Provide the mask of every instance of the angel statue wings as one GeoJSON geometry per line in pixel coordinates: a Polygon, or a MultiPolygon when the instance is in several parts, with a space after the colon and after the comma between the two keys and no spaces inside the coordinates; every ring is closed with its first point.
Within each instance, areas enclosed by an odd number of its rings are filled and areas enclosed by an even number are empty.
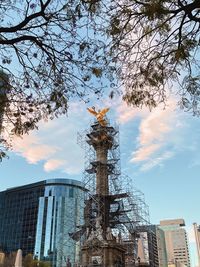
{"type": "Polygon", "coordinates": [[[106,113],[109,111],[109,108],[105,108],[101,110],[96,111],[95,108],[96,107],[91,107],[93,108],[87,108],[88,111],[95,116],[97,120],[101,126],[106,126],[107,124],[106,119],[104,118],[106,113]]]}

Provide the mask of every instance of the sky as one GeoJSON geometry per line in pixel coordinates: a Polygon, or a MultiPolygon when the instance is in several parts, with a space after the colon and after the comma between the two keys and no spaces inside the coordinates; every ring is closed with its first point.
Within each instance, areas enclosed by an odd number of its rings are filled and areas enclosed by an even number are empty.
{"type": "Polygon", "coordinates": [[[121,166],[122,172],[130,177],[133,184],[144,193],[146,202],[149,207],[151,224],[159,224],[159,220],[181,218],[185,219],[186,227],[189,237],[192,266],[197,265],[196,256],[196,251],[192,226],[193,222],[200,223],[199,200],[199,195],[200,181],[199,177],[200,163],[200,126],[199,128],[200,119],[182,111],[176,105],[175,98],[171,97],[167,103],[166,107],[160,106],[151,111],[144,109],[136,109],[128,106],[118,98],[111,100],[105,98],[97,102],[93,101],[90,105],[86,105],[80,102],[71,102],[68,116],[63,116],[52,121],[39,123],[39,131],[34,131],[22,138],[14,138],[12,152],[9,153],[9,160],[5,159],[1,164],[0,187],[0,191],[10,187],[17,186],[51,178],[69,178],[81,180],[84,167],[84,151],[77,143],[77,133],[81,133],[84,137],[84,132],[89,126],[93,118],[85,109],[90,106],[95,106],[98,108],[110,107],[108,117],[112,124],[119,124],[120,136],[121,166]]]}

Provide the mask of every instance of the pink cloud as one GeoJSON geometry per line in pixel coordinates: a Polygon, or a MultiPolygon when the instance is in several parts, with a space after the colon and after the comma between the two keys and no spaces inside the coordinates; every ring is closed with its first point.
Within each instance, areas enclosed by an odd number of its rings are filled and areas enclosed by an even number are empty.
{"type": "Polygon", "coordinates": [[[137,162],[146,160],[156,151],[161,147],[161,144],[150,144],[149,146],[141,147],[135,152],[133,152],[133,159],[132,157],[131,162],[137,162]]]}
{"type": "Polygon", "coordinates": [[[66,162],[65,160],[53,159],[51,159],[47,161],[44,165],[44,170],[48,172],[58,169],[61,167],[65,166],[66,162]]]}
{"type": "Polygon", "coordinates": [[[29,163],[36,163],[41,160],[44,160],[48,158],[52,155],[58,150],[57,148],[46,145],[39,145],[35,147],[32,147],[28,149],[27,150],[22,152],[22,155],[26,158],[29,163]]]}
{"type": "Polygon", "coordinates": [[[166,150],[168,144],[173,144],[174,140],[173,139],[173,135],[178,128],[183,127],[179,122],[179,114],[175,111],[176,107],[176,100],[170,99],[167,104],[164,110],[162,107],[158,107],[151,111],[152,112],[144,113],[143,112],[141,122],[139,128],[139,135],[137,139],[138,143],[138,147],[136,151],[132,153],[132,157],[131,162],[144,162],[140,170],[147,170],[152,168],[155,166],[160,165],[165,160],[171,158],[174,154],[174,152],[166,150]]]}
{"type": "Polygon", "coordinates": [[[165,139],[167,133],[171,132],[173,130],[174,122],[175,124],[176,115],[174,111],[173,106],[165,109],[157,108],[150,113],[149,113],[147,117],[143,119],[140,125],[140,132],[139,141],[141,145],[149,144],[155,141],[161,141],[165,139]]]}
{"type": "MultiPolygon", "coordinates": [[[[84,161],[83,150],[77,144],[77,133],[80,126],[83,130],[82,124],[84,124],[84,119],[86,118],[81,119],[82,114],[74,112],[70,119],[63,116],[55,120],[46,122],[40,123],[38,131],[33,131],[28,135],[24,135],[23,138],[13,137],[13,151],[17,154],[25,158],[29,164],[35,164],[42,161],[44,169],[47,172],[58,170],[70,174],[77,174],[81,172],[84,165],[84,161]]],[[[76,105],[74,104],[73,108],[76,109],[76,105]]]]}
{"type": "Polygon", "coordinates": [[[41,160],[43,160],[47,159],[60,149],[58,149],[58,147],[45,144],[42,144],[42,141],[36,136],[32,134],[28,135],[26,135],[22,138],[18,138],[16,137],[13,142],[13,149],[16,153],[21,155],[21,156],[25,157],[28,162],[34,164],[41,160]]]}

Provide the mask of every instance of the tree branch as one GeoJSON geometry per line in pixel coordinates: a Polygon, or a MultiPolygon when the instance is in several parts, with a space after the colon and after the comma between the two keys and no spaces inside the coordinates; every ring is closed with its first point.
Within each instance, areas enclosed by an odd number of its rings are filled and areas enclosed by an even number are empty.
{"type": "Polygon", "coordinates": [[[30,15],[26,17],[25,18],[22,22],[14,26],[10,27],[0,27],[0,33],[10,33],[15,32],[20,30],[25,26],[31,21],[36,18],[41,17],[45,19],[47,21],[50,19],[46,16],[45,15],[45,10],[52,0],[47,0],[47,2],[45,4],[41,5],[41,9],[40,11],[30,15]]]}

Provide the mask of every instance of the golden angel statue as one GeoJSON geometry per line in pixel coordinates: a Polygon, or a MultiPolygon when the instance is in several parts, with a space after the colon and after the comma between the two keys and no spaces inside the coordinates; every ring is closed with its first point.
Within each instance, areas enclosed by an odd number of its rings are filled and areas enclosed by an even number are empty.
{"type": "Polygon", "coordinates": [[[94,106],[93,108],[92,106],[92,108],[87,108],[88,111],[95,116],[97,120],[101,126],[106,126],[107,124],[107,123],[104,117],[105,115],[109,110],[109,108],[105,108],[101,110],[96,111],[94,106]]]}

